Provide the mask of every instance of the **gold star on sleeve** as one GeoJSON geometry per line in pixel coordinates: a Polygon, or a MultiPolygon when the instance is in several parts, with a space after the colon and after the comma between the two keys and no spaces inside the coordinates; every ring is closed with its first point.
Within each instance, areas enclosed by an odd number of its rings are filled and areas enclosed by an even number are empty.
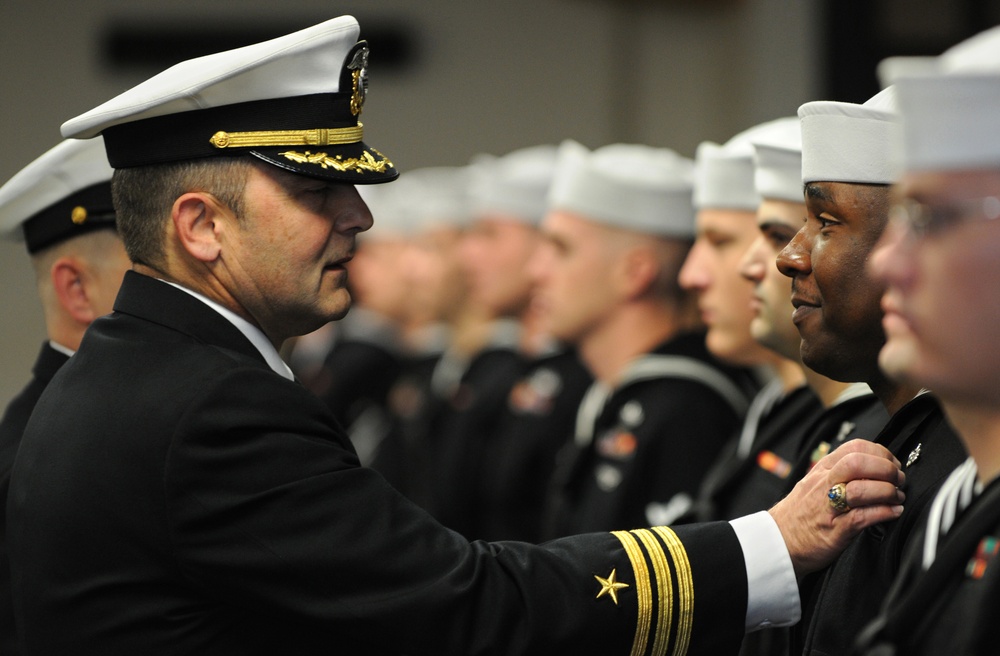
{"type": "Polygon", "coordinates": [[[593,577],[601,584],[601,589],[596,596],[597,600],[603,596],[607,595],[611,598],[615,605],[618,605],[618,590],[630,587],[625,583],[616,581],[616,569],[612,569],[610,575],[606,578],[598,576],[593,577]]]}

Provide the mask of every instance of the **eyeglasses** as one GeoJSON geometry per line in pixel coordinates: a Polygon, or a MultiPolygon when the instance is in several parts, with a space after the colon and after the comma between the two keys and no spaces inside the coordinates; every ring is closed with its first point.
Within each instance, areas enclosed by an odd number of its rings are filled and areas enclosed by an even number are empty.
{"type": "Polygon", "coordinates": [[[936,235],[957,224],[972,221],[992,220],[1000,218],[1000,198],[992,196],[978,198],[966,199],[944,205],[932,206],[907,198],[893,206],[890,212],[890,218],[903,224],[915,238],[920,238],[931,235],[936,235]]]}

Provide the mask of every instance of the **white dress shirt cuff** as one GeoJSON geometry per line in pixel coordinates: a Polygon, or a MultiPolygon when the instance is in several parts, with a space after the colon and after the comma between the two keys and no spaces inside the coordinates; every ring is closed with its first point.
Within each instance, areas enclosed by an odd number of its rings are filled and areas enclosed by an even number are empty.
{"type": "Polygon", "coordinates": [[[789,626],[797,622],[801,616],[800,597],[792,563],[779,529],[768,512],[762,511],[757,513],[729,521],[742,547],[747,574],[748,598],[745,627],[747,632],[769,627],[789,626]]]}

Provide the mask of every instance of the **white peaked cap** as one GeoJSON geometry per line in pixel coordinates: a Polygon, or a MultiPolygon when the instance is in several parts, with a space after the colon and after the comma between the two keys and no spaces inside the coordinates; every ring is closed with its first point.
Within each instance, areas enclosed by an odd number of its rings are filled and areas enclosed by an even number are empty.
{"type": "Polygon", "coordinates": [[[770,122],[767,128],[753,137],[752,141],[754,149],[755,189],[762,198],[799,202],[803,202],[802,168],[802,145],[800,123],[798,117],[787,117],[770,122]]]}
{"type": "Polygon", "coordinates": [[[863,104],[829,101],[813,101],[800,106],[798,113],[801,123],[802,145],[802,183],[821,181],[867,184],[893,184],[899,177],[898,162],[894,154],[901,131],[900,118],[896,108],[895,91],[891,86],[877,94],[863,104]]]}
{"type": "Polygon", "coordinates": [[[960,43],[936,58],[890,58],[880,63],[879,72],[882,81],[896,88],[903,127],[899,156],[906,170],[947,170],[1000,167],[1000,31],[1000,27],[995,27],[960,43]]]}
{"type": "Polygon", "coordinates": [[[61,129],[65,137],[89,138],[109,127],[126,122],[243,102],[338,91],[338,73],[349,50],[358,41],[359,27],[354,17],[341,16],[303,30],[265,42],[181,62],[99,106],[64,123],[61,129]]]}
{"type": "Polygon", "coordinates": [[[114,227],[114,213],[111,200],[110,183],[113,171],[107,160],[102,139],[82,140],[71,139],[62,142],[37,158],[0,187],[0,232],[7,238],[18,240],[25,239],[29,252],[35,252],[47,246],[97,227],[114,227]]]}
{"type": "Polygon", "coordinates": [[[110,164],[117,168],[245,154],[307,176],[362,184],[392,181],[398,174],[390,161],[362,141],[364,126],[359,120],[367,95],[369,51],[366,42],[357,40],[361,29],[353,16],[341,16],[293,33],[256,44],[181,62],[97,107],[61,125],[63,136],[85,138],[103,134],[110,164]]]}
{"type": "Polygon", "coordinates": [[[558,163],[549,199],[549,208],[578,214],[595,222],[659,236],[688,238],[694,235],[693,178],[693,162],[669,149],[627,144],[613,144],[591,151],[575,141],[566,141],[560,146],[558,163]]]}
{"type": "Polygon", "coordinates": [[[470,166],[471,182],[470,190],[473,213],[478,216],[493,215],[537,225],[541,222],[547,207],[546,201],[556,166],[557,148],[551,145],[540,145],[517,150],[499,157],[480,155],[475,158],[470,166]]]}

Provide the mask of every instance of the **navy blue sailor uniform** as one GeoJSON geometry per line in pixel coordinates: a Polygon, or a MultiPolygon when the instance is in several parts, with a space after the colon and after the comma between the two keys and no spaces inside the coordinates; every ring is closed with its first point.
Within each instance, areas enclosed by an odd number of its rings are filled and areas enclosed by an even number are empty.
{"type": "Polygon", "coordinates": [[[390,427],[375,452],[371,466],[378,471],[398,490],[419,505],[426,508],[430,497],[430,481],[433,470],[429,448],[433,420],[438,415],[443,399],[434,392],[432,383],[435,372],[447,347],[449,332],[444,325],[435,325],[428,328],[425,340],[403,353],[400,372],[387,393],[386,404],[390,418],[390,427]]]}
{"type": "MultiPolygon", "coordinates": [[[[489,342],[457,369],[454,385],[447,389],[442,385],[438,388],[444,396],[439,412],[432,422],[428,446],[430,452],[428,477],[430,496],[427,508],[441,523],[471,539],[477,539],[475,496],[488,438],[501,420],[510,391],[527,368],[527,360],[520,350],[520,324],[512,319],[499,319],[492,324],[489,342]]],[[[441,369],[457,364],[443,358],[438,364],[441,369]]]]}
{"type": "Polygon", "coordinates": [[[572,438],[574,421],[581,399],[592,382],[592,377],[573,349],[557,348],[532,360],[527,371],[511,388],[506,405],[494,430],[484,436],[485,442],[473,497],[474,511],[472,534],[481,539],[538,542],[543,539],[544,503],[555,467],[557,453],[572,438]]]}
{"type": "Polygon", "coordinates": [[[337,324],[334,341],[321,366],[306,386],[327,403],[334,415],[346,430],[363,464],[370,466],[380,445],[393,427],[388,403],[388,394],[403,368],[398,331],[388,320],[369,310],[357,306],[337,324]]]}
{"type": "Polygon", "coordinates": [[[982,490],[977,481],[975,464],[971,458],[953,473],[942,487],[907,554],[899,575],[888,594],[880,614],[859,636],[857,653],[866,656],[887,656],[949,654],[960,656],[984,656],[995,653],[1000,642],[1000,629],[996,614],[1000,604],[1000,498],[1000,479],[995,479],[982,490]]]}
{"type": "Polygon", "coordinates": [[[24,654],[85,653],[120,654],[262,654],[330,651],[396,654],[723,654],[736,649],[747,617],[747,571],[733,525],[722,523],[575,536],[541,545],[469,542],[443,527],[387,485],[377,472],[360,466],[351,445],[324,404],[297,383],[274,373],[261,353],[235,325],[189,293],[134,272],[127,273],[112,315],[95,321],[77,353],[51,381],[25,431],[11,481],[9,538],[17,616],[24,654]]]}
{"type": "Polygon", "coordinates": [[[796,456],[787,491],[813,467],[821,458],[847,441],[854,439],[874,440],[879,437],[891,418],[883,403],[876,397],[867,384],[855,382],[830,407],[825,410],[810,428],[807,437],[796,456]]]}
{"type": "Polygon", "coordinates": [[[937,400],[930,393],[921,393],[893,415],[881,433],[873,440],[889,449],[903,465],[906,478],[904,512],[898,519],[865,529],[832,564],[825,569],[805,577],[801,583],[802,605],[802,621],[790,629],[792,652],[810,655],[849,654],[856,636],[878,613],[887,592],[900,569],[903,555],[914,537],[921,518],[945,479],[966,457],[965,449],[945,417],[937,400]]]}
{"type": "Polygon", "coordinates": [[[792,467],[810,424],[824,409],[812,389],[804,385],[784,393],[780,380],[776,379],[764,387],[753,399],[742,427],[726,446],[703,481],[694,511],[698,521],[710,521],[714,519],[730,519],[768,508],[785,496],[792,467]]]}
{"type": "MultiPolygon", "coordinates": [[[[889,420],[888,412],[866,383],[854,383],[843,391],[832,404],[804,426],[798,451],[790,456],[791,472],[785,474],[783,488],[778,493],[784,497],[821,457],[845,442],[854,439],[873,439],[879,435],[889,420]]],[[[785,656],[789,653],[790,627],[768,628],[748,634],[745,638],[740,652],[741,656],[785,656]]],[[[742,510],[747,511],[748,506],[744,506],[742,510]]]]}
{"type": "MultiPolygon", "coordinates": [[[[823,408],[815,394],[808,387],[800,387],[776,399],[760,420],[756,432],[749,435],[753,440],[752,445],[741,458],[739,444],[748,437],[746,422],[736,441],[727,446],[728,460],[721,460],[707,477],[699,500],[697,520],[730,519],[768,508],[788,494],[794,486],[822,456],[846,441],[857,438],[871,439],[880,433],[890,418],[884,406],[865,383],[857,383],[847,388],[828,408],[823,408]]],[[[751,420],[755,405],[762,400],[767,404],[766,388],[755,398],[747,415],[747,421],[751,420]]]]}
{"type": "Polygon", "coordinates": [[[706,351],[703,333],[685,333],[667,341],[652,352],[633,361],[612,391],[596,381],[585,395],[578,412],[574,440],[562,451],[554,478],[547,519],[549,537],[622,526],[641,526],[650,523],[669,523],[690,510],[702,479],[727,439],[741,423],[756,384],[751,372],[722,365],[706,351]]]}

